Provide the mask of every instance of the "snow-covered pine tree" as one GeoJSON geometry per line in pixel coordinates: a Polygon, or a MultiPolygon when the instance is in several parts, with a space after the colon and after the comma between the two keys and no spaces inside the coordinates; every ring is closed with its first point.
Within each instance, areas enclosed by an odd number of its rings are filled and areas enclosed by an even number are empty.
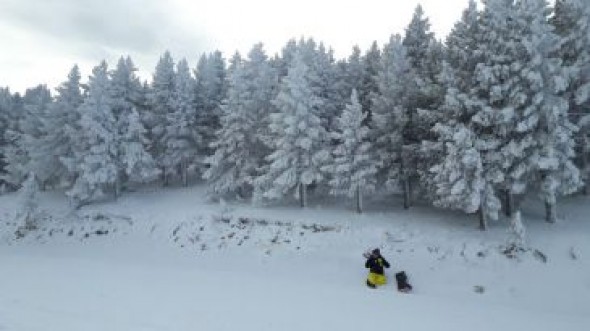
{"type": "MultiPolygon", "coordinates": [[[[228,81],[227,86],[229,92],[230,84],[229,75],[233,74],[234,71],[241,67],[243,60],[241,54],[237,51],[236,51],[231,58],[228,65],[227,72],[228,81]]],[[[222,100],[225,101],[225,100],[226,99],[222,100]]]]}
{"type": "Polygon", "coordinates": [[[45,162],[52,159],[53,150],[48,146],[45,140],[48,134],[54,129],[62,129],[51,127],[49,119],[53,117],[53,101],[50,90],[45,86],[41,85],[36,88],[33,99],[28,101],[25,98],[25,118],[21,127],[25,133],[22,137],[27,157],[27,163],[24,163],[22,171],[27,173],[34,172],[43,189],[49,184],[55,183],[55,164],[45,162]]]}
{"type": "Polygon", "coordinates": [[[10,190],[15,190],[19,188],[22,181],[22,171],[20,171],[13,165],[25,164],[26,160],[25,148],[21,139],[22,131],[20,126],[24,112],[23,98],[17,93],[10,100],[6,109],[5,119],[5,131],[2,132],[3,138],[2,154],[5,164],[0,179],[5,186],[10,190]],[[17,172],[15,177],[15,171],[17,172]]]}
{"type": "Polygon", "coordinates": [[[147,138],[147,131],[143,123],[137,110],[134,106],[130,111],[126,112],[124,117],[118,125],[121,130],[118,140],[119,144],[118,148],[119,154],[118,162],[119,172],[125,175],[126,182],[145,183],[156,180],[160,172],[155,161],[151,155],[147,150],[149,146],[149,141],[147,138]]]}
{"type": "Polygon", "coordinates": [[[373,137],[376,163],[380,180],[385,183],[385,188],[391,192],[397,192],[401,186],[404,198],[404,207],[409,209],[409,171],[405,169],[402,156],[403,140],[402,134],[408,120],[409,97],[415,90],[413,75],[406,53],[406,49],[402,44],[400,35],[392,35],[388,43],[384,46],[380,65],[381,69],[375,78],[378,90],[372,94],[372,110],[373,118],[371,124],[372,129],[371,133],[373,137]]]}
{"type": "Polygon", "coordinates": [[[344,101],[345,100],[349,99],[351,91],[354,89],[360,91],[362,87],[363,77],[365,69],[361,50],[358,46],[354,46],[351,55],[344,61],[340,61],[338,64],[338,78],[339,93],[344,101]]]}
{"type": "Polygon", "coordinates": [[[585,183],[582,191],[587,195],[590,191],[590,162],[589,158],[590,150],[590,3],[584,0],[556,0],[554,8],[554,13],[549,20],[555,28],[555,32],[561,37],[561,46],[557,51],[565,68],[570,73],[571,81],[565,93],[569,103],[569,111],[570,119],[579,127],[575,135],[577,153],[576,160],[580,168],[582,177],[585,183]]]}
{"type": "Polygon", "coordinates": [[[523,224],[520,210],[516,210],[510,218],[510,230],[512,234],[511,244],[518,248],[519,248],[525,245],[526,230],[523,224]]]}
{"type": "Polygon", "coordinates": [[[152,154],[153,149],[152,147],[155,142],[152,141],[151,128],[153,121],[153,115],[151,103],[151,86],[146,79],[141,83],[141,87],[139,95],[139,99],[137,100],[136,109],[139,113],[140,119],[146,131],[147,146],[147,150],[156,161],[156,156],[152,154]]]}
{"type": "Polygon", "coordinates": [[[523,0],[518,3],[519,16],[523,21],[522,44],[529,54],[523,59],[530,59],[524,66],[521,76],[529,90],[527,94],[529,99],[523,111],[526,120],[517,126],[516,131],[532,130],[533,140],[536,145],[529,160],[532,167],[536,170],[541,186],[540,195],[546,206],[546,221],[555,222],[557,217],[556,210],[556,200],[559,195],[571,194],[581,186],[579,171],[573,163],[575,141],[573,139],[573,134],[576,130],[575,126],[568,119],[568,101],[564,94],[568,84],[568,73],[562,66],[562,62],[556,53],[560,48],[560,38],[554,33],[554,29],[548,22],[550,11],[546,0],[523,0]]]}
{"type": "Polygon", "coordinates": [[[116,68],[111,74],[110,88],[112,111],[116,125],[117,165],[118,171],[115,186],[115,193],[117,197],[123,188],[131,181],[140,182],[147,182],[153,180],[157,169],[151,155],[147,152],[148,144],[145,136],[146,130],[139,118],[137,108],[141,105],[142,93],[142,85],[135,73],[137,69],[130,57],[125,58],[121,57],[118,62],[116,68]]]}
{"type": "MultiPolygon", "coordinates": [[[[220,105],[227,95],[227,76],[225,65],[225,61],[220,51],[216,51],[207,55],[202,55],[198,62],[195,74],[196,84],[195,105],[197,113],[197,125],[202,141],[200,155],[203,158],[213,154],[214,151],[210,147],[215,138],[215,134],[219,130],[221,113],[220,105]]],[[[198,169],[202,172],[204,170],[198,169]]]]}
{"type": "Polygon", "coordinates": [[[475,0],[469,0],[468,7],[463,11],[461,19],[456,23],[446,39],[446,50],[445,55],[446,69],[452,70],[452,78],[447,71],[442,80],[447,86],[451,85],[461,91],[466,91],[470,87],[475,66],[479,63],[479,57],[476,52],[479,34],[479,13],[475,0]]]}
{"type": "Polygon", "coordinates": [[[289,67],[295,56],[298,50],[298,44],[296,39],[290,39],[285,45],[282,49],[279,57],[273,59],[273,66],[278,72],[279,78],[279,82],[283,78],[287,76],[289,67]]]}
{"type": "Polygon", "coordinates": [[[168,185],[168,175],[172,169],[165,168],[164,158],[166,154],[167,147],[163,138],[165,133],[165,129],[167,126],[168,114],[174,112],[175,104],[176,76],[173,58],[167,50],[160,59],[156,67],[149,95],[150,112],[144,116],[149,135],[148,138],[151,143],[150,153],[155,160],[163,177],[163,184],[168,185]]]}
{"type": "Polygon", "coordinates": [[[202,176],[208,181],[208,189],[211,196],[217,197],[232,193],[238,193],[246,188],[249,165],[247,158],[249,151],[245,146],[247,141],[246,137],[250,135],[249,128],[250,123],[245,122],[246,113],[245,106],[248,96],[246,76],[243,60],[237,51],[230,60],[228,71],[228,96],[221,104],[222,115],[220,121],[221,126],[216,135],[216,140],[212,142],[211,146],[214,151],[213,155],[206,157],[204,162],[208,166],[202,176]]]}
{"type": "Polygon", "coordinates": [[[135,73],[137,70],[130,57],[120,57],[114,70],[110,73],[111,79],[112,110],[114,115],[117,120],[121,119],[126,117],[126,113],[128,113],[140,102],[142,90],[142,85],[135,73]]]}
{"type": "MultiPolygon", "coordinates": [[[[48,88],[44,85],[40,85],[36,87],[27,90],[23,99],[22,113],[18,115],[18,121],[16,127],[6,133],[10,143],[6,151],[6,159],[9,163],[6,167],[6,181],[10,183],[14,187],[18,187],[26,178],[31,169],[37,168],[37,158],[42,154],[48,152],[43,150],[43,145],[39,142],[46,133],[47,128],[43,120],[48,114],[52,101],[51,94],[48,88]]],[[[49,175],[43,171],[44,181],[49,175]]]]}
{"type": "MultiPolygon", "coordinates": [[[[525,194],[537,174],[546,179],[548,171],[562,179],[569,178],[567,183],[562,181],[564,188],[575,182],[576,175],[568,160],[568,148],[572,128],[565,113],[560,92],[566,86],[567,78],[561,71],[559,64],[552,56],[551,47],[555,47],[556,42],[547,23],[547,4],[542,0],[524,0],[516,3],[511,0],[488,0],[482,13],[478,46],[474,54],[482,55],[473,73],[474,80],[468,94],[464,95],[463,104],[469,108],[468,114],[475,114],[471,118],[471,128],[477,137],[475,146],[480,151],[487,187],[483,192],[490,194],[481,201],[493,201],[497,199],[490,186],[507,191],[507,209],[518,211],[519,206],[512,206],[512,194],[525,194]]],[[[555,186],[547,185],[542,191],[551,191],[555,186]]],[[[488,213],[483,214],[495,215],[495,211],[488,213]]]]}
{"type": "Polygon", "coordinates": [[[472,53],[480,56],[473,74],[472,85],[463,102],[468,107],[467,116],[471,116],[471,127],[477,137],[476,145],[482,159],[487,188],[483,190],[481,215],[483,224],[487,223],[487,219],[496,219],[497,210],[485,208],[498,206],[497,190],[505,191],[507,215],[512,215],[512,195],[523,193],[530,174],[530,165],[524,160],[531,150],[530,132],[516,132],[515,123],[522,120],[521,103],[527,99],[526,89],[519,78],[522,65],[520,61],[527,55],[518,53],[521,38],[514,0],[487,0],[480,19],[477,48],[472,53]],[[486,206],[485,201],[494,202],[486,206]]]}
{"type": "Polygon", "coordinates": [[[210,181],[210,194],[218,196],[236,192],[240,197],[246,197],[252,195],[254,179],[261,174],[261,170],[267,166],[266,157],[270,152],[269,148],[272,144],[269,131],[270,121],[270,114],[275,110],[272,104],[278,85],[278,77],[277,70],[271,66],[261,44],[256,44],[249,53],[245,62],[235,58],[232,62],[234,69],[230,70],[228,96],[223,105],[222,127],[217,134],[217,140],[212,144],[216,152],[206,160],[209,165],[204,177],[210,181]]]}
{"type": "Polygon", "coordinates": [[[406,47],[408,61],[413,72],[414,82],[407,82],[418,87],[408,97],[409,102],[407,120],[403,133],[403,162],[406,170],[410,171],[407,175],[410,179],[408,183],[408,189],[410,193],[410,201],[415,184],[420,184],[425,191],[429,194],[432,184],[429,169],[436,161],[440,154],[438,140],[433,134],[432,128],[440,119],[437,110],[443,101],[444,91],[438,79],[441,69],[442,47],[431,32],[429,19],[425,17],[422,7],[418,4],[411,21],[406,29],[402,44],[406,47]]]}
{"type": "Polygon", "coordinates": [[[429,170],[433,173],[434,193],[434,204],[439,207],[463,210],[468,213],[479,212],[480,228],[484,231],[487,227],[488,219],[497,219],[500,203],[495,195],[494,178],[487,178],[488,168],[483,162],[486,152],[478,147],[484,146],[479,139],[487,137],[479,133],[472,122],[472,118],[477,110],[467,104],[468,95],[474,83],[473,76],[477,65],[481,60],[480,53],[477,49],[479,42],[479,13],[475,1],[472,0],[464,11],[461,20],[455,24],[447,39],[446,59],[440,79],[446,86],[446,95],[443,103],[440,108],[441,120],[435,125],[434,130],[443,145],[443,151],[441,159],[429,170]]]}
{"type": "Polygon", "coordinates": [[[7,150],[10,146],[9,136],[7,134],[12,131],[13,127],[15,126],[14,115],[13,111],[15,107],[15,103],[12,94],[8,88],[0,88],[0,188],[5,189],[7,184],[5,180],[6,171],[5,167],[7,166],[8,161],[6,153],[7,150]]]}
{"type": "MultiPolygon", "coordinates": [[[[435,174],[434,178],[436,186],[436,198],[434,201],[434,205],[444,208],[459,209],[469,213],[474,213],[480,209],[482,200],[482,191],[485,187],[486,183],[484,176],[484,171],[482,161],[479,150],[475,147],[476,137],[472,130],[463,123],[456,123],[453,125],[441,125],[434,128],[445,143],[445,150],[444,157],[441,162],[432,167],[431,171],[435,174]]],[[[487,225],[485,221],[480,224],[482,229],[486,229],[487,225]]],[[[450,94],[447,98],[451,98],[450,94]]]]}
{"type": "Polygon", "coordinates": [[[359,102],[356,89],[353,89],[350,99],[350,103],[346,106],[337,122],[337,126],[336,131],[332,134],[334,139],[339,142],[333,153],[333,163],[324,167],[324,171],[331,173],[332,177],[329,183],[331,187],[331,194],[336,195],[342,195],[350,197],[356,197],[356,209],[358,213],[362,213],[363,209],[363,194],[375,191],[375,179],[376,169],[369,139],[369,128],[363,123],[368,113],[362,113],[362,107],[359,102]]]}
{"type": "Polygon", "coordinates": [[[78,142],[81,133],[80,122],[80,114],[78,110],[83,101],[80,81],[81,77],[79,69],[76,64],[70,71],[68,75],[68,79],[62,83],[57,88],[57,95],[54,102],[51,107],[51,114],[44,119],[47,127],[47,134],[44,138],[45,154],[38,161],[39,166],[51,169],[52,176],[57,184],[64,187],[70,186],[73,182],[75,177],[74,149],[78,142]]]}
{"type": "MultiPolygon", "coordinates": [[[[298,42],[294,44],[290,42],[283,51],[284,59],[282,63],[290,59],[292,63],[295,56],[301,56],[304,62],[308,67],[306,78],[313,94],[317,97],[318,107],[317,105],[318,112],[317,112],[325,131],[330,132],[335,130],[336,124],[336,120],[340,112],[344,107],[349,96],[350,91],[344,94],[342,92],[342,87],[339,80],[339,72],[331,49],[327,49],[322,43],[318,43],[312,38],[307,39],[301,38],[298,42]]],[[[326,186],[314,185],[320,183],[315,183],[312,187],[313,191],[327,188],[326,186]]],[[[331,149],[333,145],[325,144],[324,148],[331,149]]]]}
{"type": "Polygon", "coordinates": [[[107,63],[104,61],[93,69],[88,85],[88,92],[80,108],[81,115],[80,124],[82,131],[81,148],[76,151],[77,178],[72,188],[66,193],[72,200],[73,204],[77,207],[103,196],[105,189],[113,189],[117,179],[118,169],[118,157],[117,124],[112,109],[112,98],[107,63]]]}
{"type": "Polygon", "coordinates": [[[173,112],[167,114],[167,124],[165,133],[163,138],[166,144],[166,153],[164,157],[164,163],[167,169],[178,169],[184,186],[188,186],[188,177],[189,171],[194,170],[202,163],[198,154],[200,149],[202,149],[202,139],[198,131],[197,122],[197,115],[194,102],[195,96],[194,80],[191,74],[187,61],[184,59],[177,64],[177,68],[174,100],[175,106],[173,112]]]}
{"type": "Polygon", "coordinates": [[[306,40],[302,38],[296,46],[296,52],[301,56],[308,67],[307,78],[310,87],[315,95],[318,97],[322,104],[318,109],[318,114],[326,131],[334,131],[336,120],[342,108],[349,96],[342,97],[338,80],[339,76],[332,49],[326,49],[323,43],[317,43],[311,38],[306,40]]]}
{"type": "Polygon", "coordinates": [[[282,80],[278,96],[272,102],[277,109],[276,113],[271,114],[271,130],[276,140],[272,152],[267,158],[270,163],[268,171],[255,180],[256,191],[254,197],[278,198],[282,197],[295,189],[298,189],[301,206],[305,207],[307,203],[307,186],[323,179],[321,168],[329,158],[329,153],[326,149],[327,134],[319,115],[319,108],[322,104],[322,99],[315,95],[309,81],[310,67],[304,60],[303,54],[299,51],[292,62],[287,76],[282,80]]]}
{"type": "Polygon", "coordinates": [[[339,90],[338,79],[338,72],[332,49],[326,49],[323,43],[320,43],[317,49],[314,53],[314,59],[311,63],[310,67],[315,73],[315,75],[310,75],[310,79],[315,78],[318,80],[312,82],[312,86],[317,96],[323,98],[323,105],[319,110],[319,115],[326,130],[330,132],[335,130],[338,117],[349,96],[342,97],[339,90]]]}
{"type": "Polygon", "coordinates": [[[363,71],[361,79],[361,85],[358,90],[359,98],[363,111],[367,113],[366,122],[368,124],[372,122],[373,94],[377,92],[378,88],[377,78],[378,74],[382,69],[380,66],[381,64],[381,51],[376,41],[373,41],[369,50],[366,51],[361,60],[362,61],[363,71]]]}

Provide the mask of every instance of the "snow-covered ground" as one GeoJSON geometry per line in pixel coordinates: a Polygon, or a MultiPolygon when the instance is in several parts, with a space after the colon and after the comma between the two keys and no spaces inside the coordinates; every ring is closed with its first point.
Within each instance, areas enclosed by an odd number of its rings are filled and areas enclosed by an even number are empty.
{"type": "Polygon", "coordinates": [[[532,202],[526,203],[523,215],[528,237],[527,249],[510,258],[503,251],[509,238],[506,223],[494,223],[488,232],[478,231],[476,218],[426,207],[403,211],[397,201],[368,201],[365,215],[357,215],[347,206],[326,199],[304,210],[297,208],[296,203],[261,207],[240,203],[214,203],[205,201],[202,187],[146,190],[125,195],[118,201],[90,205],[74,214],[60,193],[48,193],[42,196],[41,207],[47,215],[40,228],[19,239],[14,238],[15,225],[11,223],[18,197],[14,194],[0,197],[0,331],[48,330],[360,330],[587,330],[590,325],[590,227],[588,197],[574,197],[562,202],[559,223],[552,225],[543,222],[543,209],[532,202]],[[399,294],[392,283],[376,290],[366,288],[363,252],[377,245],[393,265],[387,272],[391,281],[394,271],[406,270],[415,289],[413,294],[399,294]]]}

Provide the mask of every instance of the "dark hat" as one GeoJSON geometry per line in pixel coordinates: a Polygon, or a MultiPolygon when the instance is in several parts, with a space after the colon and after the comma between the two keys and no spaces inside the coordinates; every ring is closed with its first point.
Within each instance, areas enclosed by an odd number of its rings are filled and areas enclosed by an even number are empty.
{"type": "Polygon", "coordinates": [[[380,251],[379,248],[375,248],[372,252],[373,255],[380,255],[380,251]]]}

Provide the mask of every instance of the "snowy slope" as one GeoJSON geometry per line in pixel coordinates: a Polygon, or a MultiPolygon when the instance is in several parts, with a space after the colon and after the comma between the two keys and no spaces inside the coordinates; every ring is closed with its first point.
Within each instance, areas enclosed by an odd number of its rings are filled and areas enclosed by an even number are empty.
{"type": "Polygon", "coordinates": [[[377,328],[389,330],[585,330],[590,323],[590,225],[586,216],[590,208],[582,196],[564,202],[561,222],[552,226],[542,222],[542,209],[529,202],[525,211],[530,250],[509,258],[501,253],[508,237],[505,224],[492,224],[491,230],[484,233],[477,230],[477,221],[464,215],[422,207],[404,211],[384,200],[369,201],[366,215],[355,215],[348,207],[325,200],[303,211],[291,205],[258,207],[240,203],[222,204],[206,202],[201,186],[189,189],[147,190],[126,195],[118,201],[92,205],[74,214],[60,195],[53,193],[42,196],[41,206],[51,216],[40,229],[18,240],[13,238],[14,225],[9,224],[17,198],[13,195],[0,196],[0,224],[2,244],[0,250],[0,330],[365,330],[377,328]],[[405,269],[417,291],[405,296],[395,291],[392,283],[374,291],[365,287],[362,251],[377,245],[394,266],[387,273],[405,269]],[[483,286],[483,293],[477,293],[474,286],[483,286]],[[535,249],[548,259],[545,263],[535,249]]]}

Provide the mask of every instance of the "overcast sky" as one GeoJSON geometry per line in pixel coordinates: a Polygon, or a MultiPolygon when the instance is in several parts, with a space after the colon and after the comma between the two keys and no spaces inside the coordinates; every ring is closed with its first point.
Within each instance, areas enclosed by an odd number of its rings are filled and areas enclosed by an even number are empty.
{"type": "Polygon", "coordinates": [[[333,48],[337,57],[346,57],[355,43],[365,51],[374,39],[383,44],[392,33],[403,33],[417,4],[421,3],[438,37],[444,38],[467,5],[468,0],[342,0],[338,1],[306,0],[288,1],[270,0],[33,0],[0,0],[0,86],[9,86],[12,91],[20,91],[40,83],[45,83],[52,88],[65,79],[70,68],[76,63],[80,66],[85,81],[93,66],[105,58],[112,67],[120,55],[130,55],[140,69],[140,76],[149,79],[160,54],[168,48],[176,60],[185,56],[193,68],[200,54],[218,49],[228,58],[237,50],[244,54],[257,42],[263,42],[268,53],[275,54],[290,38],[311,37],[333,48]]]}

